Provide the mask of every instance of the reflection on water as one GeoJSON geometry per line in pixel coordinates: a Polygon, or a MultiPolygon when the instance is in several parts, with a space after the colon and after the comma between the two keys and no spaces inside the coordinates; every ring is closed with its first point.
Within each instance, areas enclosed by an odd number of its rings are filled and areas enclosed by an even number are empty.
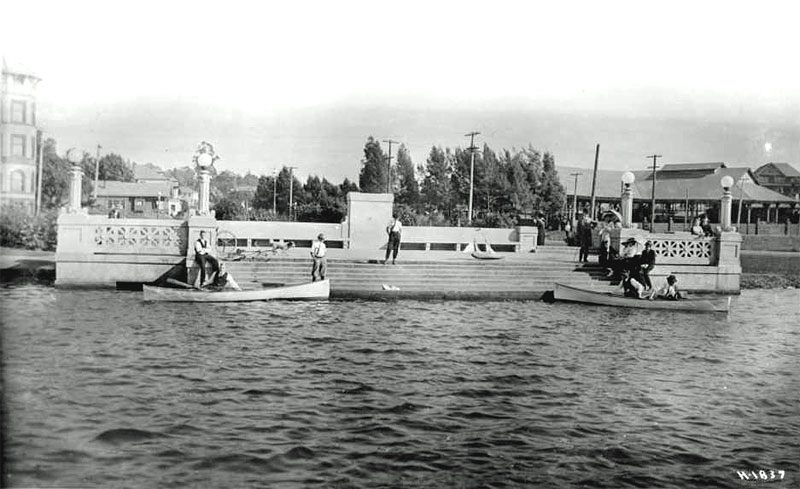
{"type": "Polygon", "coordinates": [[[145,304],[134,292],[57,290],[33,285],[0,290],[5,390],[7,484],[13,487],[198,487],[579,487],[742,487],[737,470],[785,470],[784,487],[798,486],[800,441],[800,312],[798,291],[747,291],[735,299],[730,317],[541,303],[368,302],[211,304],[145,304]]]}

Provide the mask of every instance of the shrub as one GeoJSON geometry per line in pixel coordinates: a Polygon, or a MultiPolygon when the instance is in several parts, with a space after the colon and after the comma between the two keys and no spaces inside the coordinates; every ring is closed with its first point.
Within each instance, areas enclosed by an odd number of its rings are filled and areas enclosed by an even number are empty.
{"type": "Polygon", "coordinates": [[[4,207],[0,216],[0,246],[16,248],[47,250],[55,250],[57,239],[57,211],[53,210],[44,212],[37,216],[33,216],[25,210],[17,206],[4,207]]]}

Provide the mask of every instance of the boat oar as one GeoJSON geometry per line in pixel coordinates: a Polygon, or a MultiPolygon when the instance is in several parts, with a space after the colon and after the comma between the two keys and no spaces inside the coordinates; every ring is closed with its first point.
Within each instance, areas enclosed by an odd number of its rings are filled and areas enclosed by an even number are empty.
{"type": "Polygon", "coordinates": [[[192,285],[173,278],[167,278],[166,281],[168,283],[185,288],[192,289],[196,289],[196,287],[192,285]]]}

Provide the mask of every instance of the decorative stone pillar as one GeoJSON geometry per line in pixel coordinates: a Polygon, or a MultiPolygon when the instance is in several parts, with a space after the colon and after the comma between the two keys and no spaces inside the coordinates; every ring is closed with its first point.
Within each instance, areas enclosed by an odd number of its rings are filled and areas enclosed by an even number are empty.
{"type": "Polygon", "coordinates": [[[633,199],[631,185],[636,178],[632,172],[626,172],[622,175],[623,189],[621,199],[622,228],[632,228],[632,209],[633,199]]]}
{"type": "Polygon", "coordinates": [[[82,178],[83,174],[82,168],[77,165],[73,165],[70,171],[70,186],[68,212],[71,213],[77,213],[81,211],[82,178]]]}
{"type": "Polygon", "coordinates": [[[723,188],[723,195],[721,200],[720,215],[720,223],[723,231],[731,231],[732,229],[731,225],[732,203],[732,194],[730,189],[734,182],[733,178],[729,176],[724,176],[721,181],[721,184],[723,188]]]}
{"type": "Polygon", "coordinates": [[[70,172],[69,203],[67,210],[68,213],[79,213],[81,209],[82,181],[83,172],[80,164],[83,159],[83,153],[76,148],[72,148],[67,151],[67,159],[72,165],[70,172]]]}
{"type": "Polygon", "coordinates": [[[534,226],[517,226],[516,228],[519,245],[517,248],[517,253],[535,252],[537,249],[538,228],[534,226]]]}
{"type": "Polygon", "coordinates": [[[209,169],[201,168],[199,171],[200,188],[199,189],[199,204],[198,214],[204,216],[210,214],[210,182],[211,178],[209,169]]]}

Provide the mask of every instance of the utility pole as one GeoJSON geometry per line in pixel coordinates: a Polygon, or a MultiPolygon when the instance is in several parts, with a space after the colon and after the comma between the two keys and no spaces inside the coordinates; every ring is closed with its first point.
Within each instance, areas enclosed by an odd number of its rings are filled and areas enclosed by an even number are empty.
{"type": "Polygon", "coordinates": [[[464,135],[470,137],[470,145],[468,149],[471,154],[470,177],[470,191],[469,195],[468,216],[468,224],[471,225],[472,223],[473,211],[473,190],[474,168],[474,160],[475,150],[478,148],[474,146],[474,137],[481,132],[473,131],[464,135]]]}
{"type": "Polygon", "coordinates": [[[652,182],[651,205],[651,215],[650,232],[653,233],[654,232],[655,216],[655,204],[656,196],[655,198],[656,180],[657,158],[661,158],[663,156],[661,155],[654,154],[646,157],[647,158],[653,158],[652,173],[652,182]]]}
{"type": "Polygon", "coordinates": [[[592,183],[591,196],[591,215],[592,221],[596,219],[595,205],[596,185],[596,180],[598,168],[599,152],[600,144],[599,146],[599,142],[596,146],[596,152],[594,166],[592,183]]]}
{"type": "Polygon", "coordinates": [[[391,139],[381,141],[388,144],[388,156],[387,161],[388,159],[387,170],[387,193],[392,193],[391,188],[391,159],[392,161],[391,150],[392,144],[399,144],[399,142],[391,139]]]}
{"type": "Polygon", "coordinates": [[[277,173],[278,175],[277,169],[273,169],[273,212],[276,216],[277,214],[277,197],[276,193],[277,187],[277,173]]]}
{"type": "Polygon", "coordinates": [[[289,220],[293,220],[292,216],[293,206],[293,170],[298,168],[296,167],[290,166],[288,168],[290,172],[290,178],[289,201],[289,220]]]}
{"type": "Polygon", "coordinates": [[[574,172],[569,174],[575,177],[574,182],[573,206],[573,213],[572,211],[573,216],[570,220],[572,221],[576,219],[577,211],[577,189],[578,177],[583,174],[580,172],[574,172]]]}
{"type": "Polygon", "coordinates": [[[96,204],[97,198],[97,194],[99,178],[99,169],[100,151],[102,147],[101,145],[97,145],[97,152],[95,170],[95,174],[93,194],[93,199],[96,204]]]}

